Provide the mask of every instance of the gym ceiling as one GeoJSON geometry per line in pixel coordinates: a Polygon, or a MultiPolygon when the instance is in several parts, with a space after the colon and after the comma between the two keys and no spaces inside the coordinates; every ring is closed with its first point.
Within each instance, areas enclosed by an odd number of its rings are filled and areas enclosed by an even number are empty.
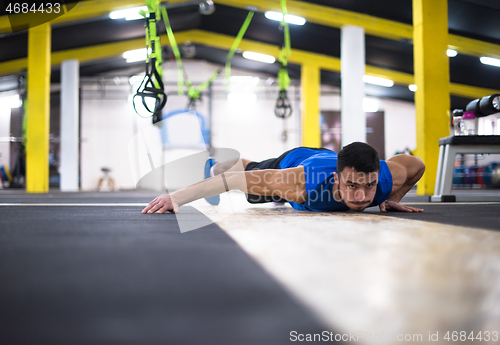
{"type": "MultiPolygon", "coordinates": [[[[393,88],[366,84],[366,95],[409,101],[414,101],[414,93],[407,88],[413,79],[412,12],[412,0],[288,0],[288,13],[301,15],[308,20],[304,26],[290,25],[291,41],[293,52],[290,59],[289,72],[292,79],[300,79],[300,64],[292,58],[294,54],[303,59],[317,59],[330,67],[321,70],[322,83],[340,87],[340,27],[344,24],[358,24],[365,27],[366,37],[366,74],[388,77],[396,82],[393,88]]],[[[81,61],[80,77],[91,77],[111,75],[130,76],[144,71],[144,62],[127,63],[121,54],[125,51],[144,47],[144,20],[111,20],[108,15],[111,10],[144,5],[141,0],[89,0],[80,2],[77,6],[52,25],[52,83],[59,83],[59,59],[76,58],[81,61]],[[71,17],[66,22],[63,17],[71,17]]],[[[264,12],[271,9],[279,10],[279,0],[214,0],[216,10],[208,16],[200,13],[199,1],[171,0],[167,4],[171,24],[179,44],[189,41],[194,48],[194,54],[191,46],[189,59],[203,60],[223,65],[230,45],[245,19],[249,5],[258,9],[240,47],[254,47],[261,52],[278,53],[278,47],[283,41],[283,36],[278,27],[279,23],[265,18],[264,12]]],[[[500,2],[496,0],[448,0],[449,47],[458,51],[458,56],[450,58],[451,109],[464,107],[471,100],[500,90],[500,68],[482,64],[479,58],[485,56],[500,58],[500,2]]],[[[28,31],[10,32],[6,16],[0,18],[0,92],[5,90],[1,84],[2,75],[19,75],[26,67],[28,31]]],[[[238,52],[233,59],[233,66],[237,68],[276,76],[279,68],[278,61],[271,65],[244,59],[238,52]]],[[[165,57],[171,56],[164,28],[161,24],[160,29],[165,57]]]]}

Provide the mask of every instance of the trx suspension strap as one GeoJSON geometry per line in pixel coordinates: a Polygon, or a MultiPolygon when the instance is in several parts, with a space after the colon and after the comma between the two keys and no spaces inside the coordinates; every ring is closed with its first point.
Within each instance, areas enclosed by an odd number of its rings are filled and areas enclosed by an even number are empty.
{"type": "MultiPolygon", "coordinates": [[[[184,69],[178,46],[170,24],[166,8],[162,7],[161,12],[165,25],[170,44],[178,67],[178,95],[184,95],[183,84],[187,86],[188,90],[187,94],[189,98],[188,109],[195,109],[196,103],[200,98],[201,93],[221,72],[223,68],[220,68],[205,82],[201,84],[196,88],[194,88],[188,77],[184,69]]],[[[234,42],[228,54],[226,60],[225,73],[226,83],[229,79],[231,66],[231,61],[254,15],[254,11],[250,11],[234,42]]]]}
{"type": "Polygon", "coordinates": [[[154,116],[153,123],[161,121],[161,112],[167,101],[167,96],[164,91],[164,85],[162,79],[162,71],[161,64],[163,60],[161,46],[157,28],[157,18],[161,18],[159,0],[146,0],[146,4],[148,8],[147,14],[142,11],[141,12],[146,18],[145,28],[146,30],[146,44],[148,55],[146,62],[146,74],[138,89],[133,99],[134,108],[138,116],[145,117],[137,111],[135,98],[140,97],[143,105],[147,112],[154,116]]]}
{"type": "Polygon", "coordinates": [[[197,88],[195,89],[187,76],[187,73],[185,72],[180,53],[176,40],[171,27],[167,11],[165,7],[162,7],[161,10],[162,17],[164,21],[167,33],[172,50],[175,57],[176,63],[178,67],[178,95],[184,95],[183,85],[186,85],[188,89],[188,93],[189,101],[187,108],[195,110],[196,105],[196,101],[200,100],[200,92],[204,89],[218,76],[222,69],[218,69],[209,79],[209,80],[203,83],[197,88]]]}
{"type": "Polygon", "coordinates": [[[229,82],[231,71],[231,61],[237,49],[240,44],[245,33],[248,27],[249,26],[254,14],[254,11],[250,11],[248,14],[246,19],[239,31],[234,42],[233,43],[229,52],[226,59],[225,74],[225,78],[226,86],[229,82]]]}
{"type": "Polygon", "coordinates": [[[174,54],[178,68],[178,94],[183,96],[184,92],[183,90],[184,80],[183,74],[184,72],[184,68],[182,63],[181,56],[175,37],[172,30],[167,12],[165,7],[161,7],[161,13],[165,26],[170,45],[174,54]]]}
{"type": "MultiPolygon", "coordinates": [[[[286,0],[281,0],[282,11],[283,17],[280,26],[284,32],[284,42],[279,55],[280,69],[278,74],[279,88],[279,95],[275,107],[275,115],[280,118],[284,119],[292,115],[292,110],[289,99],[287,95],[287,89],[290,84],[290,80],[287,68],[287,59],[291,54],[291,48],[289,28],[288,23],[284,20],[287,13],[286,0]]],[[[286,135],[286,130],[283,134],[286,135]]]]}

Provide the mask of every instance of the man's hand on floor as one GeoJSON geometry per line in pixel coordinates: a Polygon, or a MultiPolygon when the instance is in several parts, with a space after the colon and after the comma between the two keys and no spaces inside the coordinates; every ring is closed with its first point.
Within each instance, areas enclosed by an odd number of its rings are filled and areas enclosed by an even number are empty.
{"type": "Polygon", "coordinates": [[[155,212],[160,214],[164,213],[168,211],[174,213],[179,213],[179,205],[173,201],[169,194],[165,194],[156,198],[147,205],[142,211],[142,213],[148,213],[150,214],[155,212]]]}
{"type": "Polygon", "coordinates": [[[389,211],[408,212],[423,212],[424,210],[422,209],[406,206],[394,201],[384,201],[383,203],[379,205],[380,211],[383,212],[389,211]]]}

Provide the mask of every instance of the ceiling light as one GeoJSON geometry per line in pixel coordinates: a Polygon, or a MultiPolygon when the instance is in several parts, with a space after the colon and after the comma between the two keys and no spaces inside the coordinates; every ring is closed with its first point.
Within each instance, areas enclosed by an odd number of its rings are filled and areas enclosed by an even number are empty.
{"type": "Polygon", "coordinates": [[[500,60],[498,59],[483,56],[483,57],[480,58],[481,63],[493,66],[500,67],[500,60]]]}
{"type": "Polygon", "coordinates": [[[265,13],[265,17],[268,19],[278,21],[282,21],[283,17],[282,13],[273,11],[268,11],[266,12],[265,13]]]}
{"type": "Polygon", "coordinates": [[[413,84],[412,84],[408,86],[409,90],[413,92],[416,92],[417,90],[417,85],[413,84]]]}
{"type": "Polygon", "coordinates": [[[143,19],[144,17],[139,14],[139,11],[142,10],[145,12],[149,11],[148,10],[147,6],[141,6],[143,7],[138,7],[121,10],[114,11],[109,14],[110,19],[119,19],[134,20],[143,19]]]}
{"type": "MultiPolygon", "coordinates": [[[[299,25],[303,25],[306,23],[306,19],[302,17],[294,15],[289,14],[285,14],[285,21],[290,24],[299,25]]],[[[282,21],[283,17],[282,13],[273,11],[268,11],[264,13],[267,19],[278,21],[282,21]]]]}
{"type": "Polygon", "coordinates": [[[447,52],[447,56],[449,57],[453,57],[457,56],[458,52],[457,51],[452,49],[448,49],[447,52]]]}
{"type": "Polygon", "coordinates": [[[274,63],[276,59],[272,56],[258,53],[247,51],[246,51],[242,54],[244,58],[252,60],[266,63],[270,64],[274,63]]]}
{"type": "Polygon", "coordinates": [[[366,112],[377,112],[379,109],[379,101],[375,99],[370,99],[364,98],[363,101],[363,111],[366,112]]]}
{"type": "Polygon", "coordinates": [[[394,84],[395,83],[391,80],[383,78],[365,75],[364,77],[363,75],[363,81],[366,83],[383,86],[386,87],[392,87],[394,84]]]}
{"type": "MultiPolygon", "coordinates": [[[[128,64],[129,63],[140,61],[143,61],[147,59],[148,53],[145,47],[141,49],[133,50],[123,53],[123,58],[125,58],[128,64]]],[[[148,47],[149,52],[152,51],[148,47]]]]}
{"type": "Polygon", "coordinates": [[[227,100],[231,103],[235,103],[239,104],[244,103],[248,104],[249,103],[255,103],[257,100],[257,95],[254,93],[250,93],[232,92],[234,93],[229,93],[227,96],[227,100]]]}
{"type": "Polygon", "coordinates": [[[290,24],[297,25],[303,25],[306,23],[306,19],[302,17],[294,15],[288,14],[286,14],[285,17],[285,21],[290,24]]]}

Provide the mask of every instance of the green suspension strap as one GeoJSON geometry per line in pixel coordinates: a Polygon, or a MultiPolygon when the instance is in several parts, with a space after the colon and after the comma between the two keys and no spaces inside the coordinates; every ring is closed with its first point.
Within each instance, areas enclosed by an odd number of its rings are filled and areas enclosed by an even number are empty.
{"type": "MultiPolygon", "coordinates": [[[[279,95],[275,107],[275,115],[280,118],[284,119],[292,115],[292,111],[291,105],[287,94],[287,90],[290,83],[290,79],[287,68],[287,59],[291,54],[291,44],[290,39],[289,26],[285,19],[287,13],[286,0],[281,0],[283,18],[280,25],[284,32],[284,42],[279,55],[280,69],[278,73],[279,89],[279,95]]],[[[284,132],[284,137],[286,137],[286,129],[284,132]]]]}
{"type": "Polygon", "coordinates": [[[167,101],[167,96],[164,91],[164,85],[162,79],[162,70],[161,63],[163,62],[161,45],[157,27],[157,19],[161,18],[159,0],[146,0],[146,4],[148,8],[148,12],[141,11],[140,13],[146,18],[145,28],[146,30],[146,45],[148,52],[148,56],[146,60],[146,74],[138,89],[134,97],[133,105],[136,112],[139,116],[144,117],[137,111],[135,98],[140,97],[144,107],[153,117],[153,124],[161,120],[161,112],[167,101]]]}
{"type": "Polygon", "coordinates": [[[250,24],[254,14],[254,11],[250,11],[247,16],[244,23],[240,29],[236,37],[235,41],[234,41],[228,54],[226,59],[225,74],[225,79],[226,85],[228,85],[230,77],[231,71],[231,63],[232,59],[242,40],[244,35],[250,24]]]}
{"type": "MultiPolygon", "coordinates": [[[[143,116],[137,111],[135,98],[140,97],[145,108],[153,117],[153,123],[161,121],[161,111],[165,105],[167,100],[167,96],[164,91],[164,85],[162,79],[162,69],[161,64],[163,61],[160,39],[158,35],[157,25],[157,21],[163,18],[169,40],[178,68],[178,95],[184,95],[183,87],[186,85],[188,89],[189,104],[187,108],[195,108],[196,101],[200,99],[201,92],[221,73],[222,68],[220,68],[205,82],[194,88],[192,84],[187,77],[183,66],[180,52],[174,35],[171,26],[166,8],[159,5],[159,0],[146,0],[146,4],[149,9],[147,13],[141,10],[140,12],[146,19],[145,30],[146,28],[146,46],[149,50],[146,62],[146,74],[137,91],[134,97],[134,109],[142,118],[143,116]]],[[[231,61],[252,19],[254,13],[252,10],[248,15],[235,40],[230,50],[226,59],[226,78],[229,79],[230,73],[231,61]]]]}
{"type": "Polygon", "coordinates": [[[188,102],[188,109],[192,109],[195,110],[196,106],[196,101],[200,100],[200,95],[203,90],[210,85],[211,82],[219,75],[223,68],[219,68],[207,81],[201,84],[195,89],[189,81],[190,80],[187,80],[188,90],[189,104],[188,102]]]}
{"type": "MultiPolygon", "coordinates": [[[[185,71],[183,66],[180,52],[170,24],[166,8],[162,6],[161,11],[169,39],[176,61],[178,68],[178,95],[184,95],[183,87],[184,83],[188,89],[187,93],[189,98],[188,109],[195,109],[196,103],[200,98],[201,93],[221,72],[223,68],[220,68],[205,82],[201,84],[195,89],[187,76],[184,78],[185,71]]],[[[231,61],[251,21],[255,11],[250,11],[233,44],[226,59],[225,72],[227,81],[229,80],[231,65],[231,61]]]]}
{"type": "Polygon", "coordinates": [[[161,7],[161,13],[165,26],[167,34],[173,53],[175,57],[178,68],[178,95],[184,95],[184,91],[183,89],[184,83],[184,69],[182,61],[181,56],[176,40],[172,30],[167,12],[165,7],[161,7]]]}
{"type": "MultiPolygon", "coordinates": [[[[231,72],[231,63],[232,59],[242,40],[250,24],[254,14],[254,11],[250,11],[247,16],[234,41],[230,49],[226,58],[225,71],[225,77],[226,85],[228,84],[231,72]]],[[[198,100],[200,96],[200,92],[208,86],[221,72],[223,68],[219,68],[210,78],[207,82],[203,83],[196,89],[190,88],[189,93],[190,100],[198,100]]],[[[194,104],[191,101],[190,104],[194,104]]]]}

